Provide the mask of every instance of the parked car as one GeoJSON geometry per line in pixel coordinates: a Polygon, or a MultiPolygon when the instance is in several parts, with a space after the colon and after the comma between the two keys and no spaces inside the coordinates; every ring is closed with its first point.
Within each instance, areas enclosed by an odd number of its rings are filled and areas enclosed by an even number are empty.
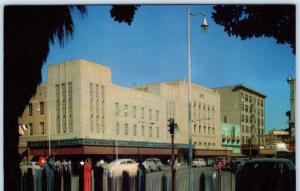
{"type": "Polygon", "coordinates": [[[119,160],[115,160],[110,163],[109,162],[108,168],[109,174],[112,176],[121,176],[124,170],[128,172],[130,176],[135,176],[137,174],[138,168],[138,163],[131,159],[117,159],[119,160]]]}
{"type": "Polygon", "coordinates": [[[296,191],[295,180],[295,166],[290,159],[286,159],[266,158],[268,159],[253,159],[248,161],[243,165],[241,169],[237,171],[236,178],[236,191],[251,191],[255,190],[272,191],[296,191]]]}
{"type": "Polygon", "coordinates": [[[202,158],[195,158],[192,163],[192,166],[195,167],[206,167],[207,165],[206,161],[202,158]]]}
{"type": "MultiPolygon", "coordinates": [[[[186,162],[182,161],[178,161],[180,160],[177,158],[175,160],[175,164],[178,166],[182,166],[186,165],[186,162]]],[[[172,163],[172,159],[170,159],[167,161],[168,165],[170,165],[171,167],[172,163]]]]}
{"type": "Polygon", "coordinates": [[[158,168],[156,164],[153,160],[149,159],[146,159],[142,164],[145,168],[147,172],[156,171],[158,170],[158,168]]]}
{"type": "Polygon", "coordinates": [[[233,158],[230,162],[230,167],[232,172],[235,172],[243,166],[249,159],[250,158],[233,158]]]}
{"type": "Polygon", "coordinates": [[[210,167],[214,166],[215,160],[214,158],[208,158],[206,162],[207,162],[207,166],[211,166],[210,167]]]}
{"type": "Polygon", "coordinates": [[[147,159],[150,160],[154,162],[155,163],[158,170],[162,170],[163,166],[163,165],[160,159],[158,158],[151,158],[147,159]]]}

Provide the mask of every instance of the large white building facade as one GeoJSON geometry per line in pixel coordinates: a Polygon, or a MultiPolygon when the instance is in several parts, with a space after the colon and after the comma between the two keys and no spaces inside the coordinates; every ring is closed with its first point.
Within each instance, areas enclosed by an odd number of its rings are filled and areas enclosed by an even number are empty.
{"type": "MultiPolygon", "coordinates": [[[[49,138],[51,153],[57,155],[91,155],[95,154],[104,155],[115,155],[117,151],[119,155],[169,155],[171,139],[168,130],[168,118],[174,118],[178,125],[179,130],[175,136],[176,153],[187,153],[188,143],[188,125],[187,82],[181,81],[164,83],[148,84],[132,88],[122,87],[112,83],[112,73],[109,67],[83,60],[74,60],[48,66],[48,74],[47,83],[38,86],[36,94],[30,101],[19,120],[19,124],[29,124],[30,130],[20,137],[20,148],[30,147],[31,155],[42,155],[48,153],[49,138]],[[116,144],[119,146],[116,152],[116,144]]],[[[192,83],[192,137],[195,155],[223,155],[224,151],[221,146],[220,123],[220,97],[216,90],[209,89],[192,83]]]]}

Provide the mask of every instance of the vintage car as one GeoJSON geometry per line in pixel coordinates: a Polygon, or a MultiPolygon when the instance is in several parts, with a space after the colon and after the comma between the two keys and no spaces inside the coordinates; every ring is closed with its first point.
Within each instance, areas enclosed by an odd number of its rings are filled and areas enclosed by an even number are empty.
{"type": "Polygon", "coordinates": [[[243,165],[241,169],[237,171],[236,176],[236,191],[256,191],[254,190],[261,191],[259,190],[266,191],[296,191],[295,180],[295,166],[290,159],[265,158],[267,159],[253,159],[248,161],[243,165]]]}

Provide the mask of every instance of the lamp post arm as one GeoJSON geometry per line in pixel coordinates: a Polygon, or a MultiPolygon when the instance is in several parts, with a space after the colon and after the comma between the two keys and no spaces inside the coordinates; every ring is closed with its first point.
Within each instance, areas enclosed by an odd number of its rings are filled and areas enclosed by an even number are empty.
{"type": "Polygon", "coordinates": [[[207,16],[203,13],[201,12],[195,13],[191,13],[190,11],[190,15],[193,16],[197,16],[201,15],[201,16],[205,17],[207,16]]]}

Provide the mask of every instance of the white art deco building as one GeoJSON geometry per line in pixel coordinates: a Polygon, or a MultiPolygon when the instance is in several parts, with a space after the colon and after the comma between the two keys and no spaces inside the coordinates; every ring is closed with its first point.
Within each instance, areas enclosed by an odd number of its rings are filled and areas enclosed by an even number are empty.
{"type": "MultiPolygon", "coordinates": [[[[24,135],[20,136],[20,152],[25,151],[29,146],[31,155],[43,155],[48,153],[49,141],[51,153],[57,156],[62,155],[99,155],[114,156],[117,151],[119,156],[132,155],[152,155],[169,156],[171,139],[168,130],[168,119],[173,117],[178,124],[179,130],[175,136],[176,152],[186,156],[188,145],[188,129],[187,82],[183,81],[149,84],[131,88],[123,87],[112,83],[112,73],[109,67],[84,60],[75,60],[49,65],[47,82],[38,86],[35,94],[19,119],[19,124],[29,124],[30,128],[24,135]]],[[[225,152],[221,146],[220,123],[220,97],[216,90],[209,89],[192,83],[192,128],[194,151],[195,155],[221,155],[225,152]]]]}

